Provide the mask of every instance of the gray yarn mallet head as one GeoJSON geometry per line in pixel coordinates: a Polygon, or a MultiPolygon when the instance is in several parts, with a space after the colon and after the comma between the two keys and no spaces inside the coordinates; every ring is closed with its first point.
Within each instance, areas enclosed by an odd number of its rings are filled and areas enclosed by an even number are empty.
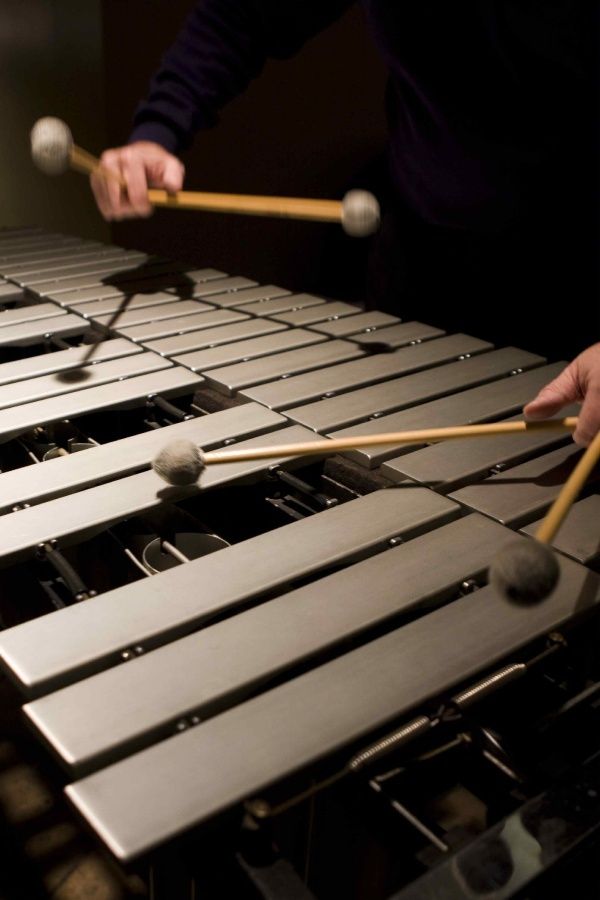
{"type": "Polygon", "coordinates": [[[557,585],[560,575],[560,569],[555,555],[548,546],[533,539],[524,539],[510,542],[501,549],[490,566],[489,580],[493,587],[506,599],[518,605],[531,605],[542,601],[548,597],[557,585]]]}
{"type": "Polygon", "coordinates": [[[31,155],[36,166],[44,173],[50,175],[60,175],[69,170],[71,149],[73,145],[72,133],[66,123],[60,119],[53,117],[45,117],[38,120],[33,127],[31,133],[31,155]]]}
{"type": "Polygon", "coordinates": [[[350,190],[344,197],[342,203],[342,227],[347,234],[354,237],[365,237],[371,235],[378,229],[380,222],[380,209],[378,201],[373,194],[363,190],[350,190]]]}
{"type": "Polygon", "coordinates": [[[160,477],[170,485],[183,486],[194,484],[198,479],[205,466],[203,459],[203,454],[199,447],[191,441],[186,439],[177,439],[165,446],[158,454],[152,462],[153,469],[160,477]]]}

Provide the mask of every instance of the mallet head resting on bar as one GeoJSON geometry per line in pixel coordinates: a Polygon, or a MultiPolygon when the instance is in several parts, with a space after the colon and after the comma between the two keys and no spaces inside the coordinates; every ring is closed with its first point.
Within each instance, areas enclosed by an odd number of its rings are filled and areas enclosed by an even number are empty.
{"type": "Polygon", "coordinates": [[[179,486],[191,485],[196,482],[204,467],[203,454],[199,447],[191,441],[186,439],[178,439],[171,442],[162,449],[155,458],[152,463],[153,468],[160,477],[169,484],[179,486]]]}
{"type": "Polygon", "coordinates": [[[555,555],[548,546],[534,539],[513,540],[501,549],[490,566],[489,579],[493,587],[508,600],[519,605],[531,605],[546,599],[557,585],[560,575],[560,569],[555,555]]]}
{"type": "Polygon", "coordinates": [[[54,117],[43,117],[36,122],[31,132],[31,152],[34,163],[40,170],[49,175],[59,175],[64,173],[69,169],[71,150],[73,146],[73,138],[70,130],[64,121],[54,117]]]}

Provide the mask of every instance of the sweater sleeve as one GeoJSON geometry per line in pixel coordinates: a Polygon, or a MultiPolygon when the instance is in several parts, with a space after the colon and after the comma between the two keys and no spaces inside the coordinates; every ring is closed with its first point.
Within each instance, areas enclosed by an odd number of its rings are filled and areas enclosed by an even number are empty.
{"type": "Polygon", "coordinates": [[[353,0],[197,0],[175,41],[163,58],[161,65],[151,82],[148,96],[137,108],[130,142],[138,140],[151,140],[176,153],[189,146],[196,131],[214,125],[223,106],[243,91],[251,80],[259,74],[268,58],[285,59],[297,52],[307,40],[329,25],[353,4],[353,0]]]}

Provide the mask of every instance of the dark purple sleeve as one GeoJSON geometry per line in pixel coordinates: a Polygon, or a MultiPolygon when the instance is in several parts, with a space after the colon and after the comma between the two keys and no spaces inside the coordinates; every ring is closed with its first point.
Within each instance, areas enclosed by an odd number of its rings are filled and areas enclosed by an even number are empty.
{"type": "Polygon", "coordinates": [[[292,55],[311,37],[331,23],[353,4],[353,0],[198,0],[174,43],[166,53],[158,71],[152,79],[148,96],[139,106],[134,116],[134,129],[129,141],[148,140],[157,142],[172,152],[178,152],[190,144],[196,130],[213,126],[217,121],[220,108],[244,90],[252,78],[258,76],[268,58],[284,59],[292,55]]]}

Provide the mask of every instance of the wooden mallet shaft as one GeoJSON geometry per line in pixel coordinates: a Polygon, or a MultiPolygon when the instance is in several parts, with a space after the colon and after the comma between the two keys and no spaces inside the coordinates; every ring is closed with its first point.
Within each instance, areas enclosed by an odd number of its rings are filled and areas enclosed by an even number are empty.
{"type": "MultiPolygon", "coordinates": [[[[153,206],[201,211],[232,213],[248,215],[278,217],[327,222],[342,222],[342,202],[334,200],[205,192],[181,191],[173,195],[162,189],[149,189],[147,193],[149,201],[153,206]]],[[[126,187],[124,179],[116,172],[103,166],[101,161],[73,143],[70,152],[70,168],[83,174],[96,174],[103,178],[117,181],[122,188],[126,187]]]]}
{"type": "MultiPolygon", "coordinates": [[[[161,189],[148,189],[148,199],[153,206],[200,211],[230,213],[257,216],[266,216],[302,220],[340,223],[348,234],[359,237],[371,234],[378,228],[380,216],[377,200],[368,192],[355,190],[348,192],[342,201],[323,199],[181,191],[172,195],[161,189]]],[[[69,127],[61,120],[51,117],[47,117],[36,122],[31,134],[32,156],[37,166],[48,174],[59,174],[70,168],[78,172],[116,181],[124,190],[127,184],[120,174],[103,166],[100,160],[74,143],[69,127]]]]}
{"type": "Polygon", "coordinates": [[[584,486],[590,474],[600,458],[600,431],[583,454],[536,532],[535,537],[541,543],[550,544],[556,535],[568,513],[584,486]]]}
{"type": "Polygon", "coordinates": [[[563,419],[554,419],[539,421],[522,421],[436,428],[376,434],[347,438],[328,439],[302,443],[294,443],[250,449],[232,449],[209,451],[202,454],[202,462],[207,465],[253,461],[284,457],[328,454],[365,447],[412,443],[425,443],[456,439],[461,439],[521,433],[533,433],[541,431],[558,430],[573,432],[577,425],[577,417],[568,417],[563,419]]]}

